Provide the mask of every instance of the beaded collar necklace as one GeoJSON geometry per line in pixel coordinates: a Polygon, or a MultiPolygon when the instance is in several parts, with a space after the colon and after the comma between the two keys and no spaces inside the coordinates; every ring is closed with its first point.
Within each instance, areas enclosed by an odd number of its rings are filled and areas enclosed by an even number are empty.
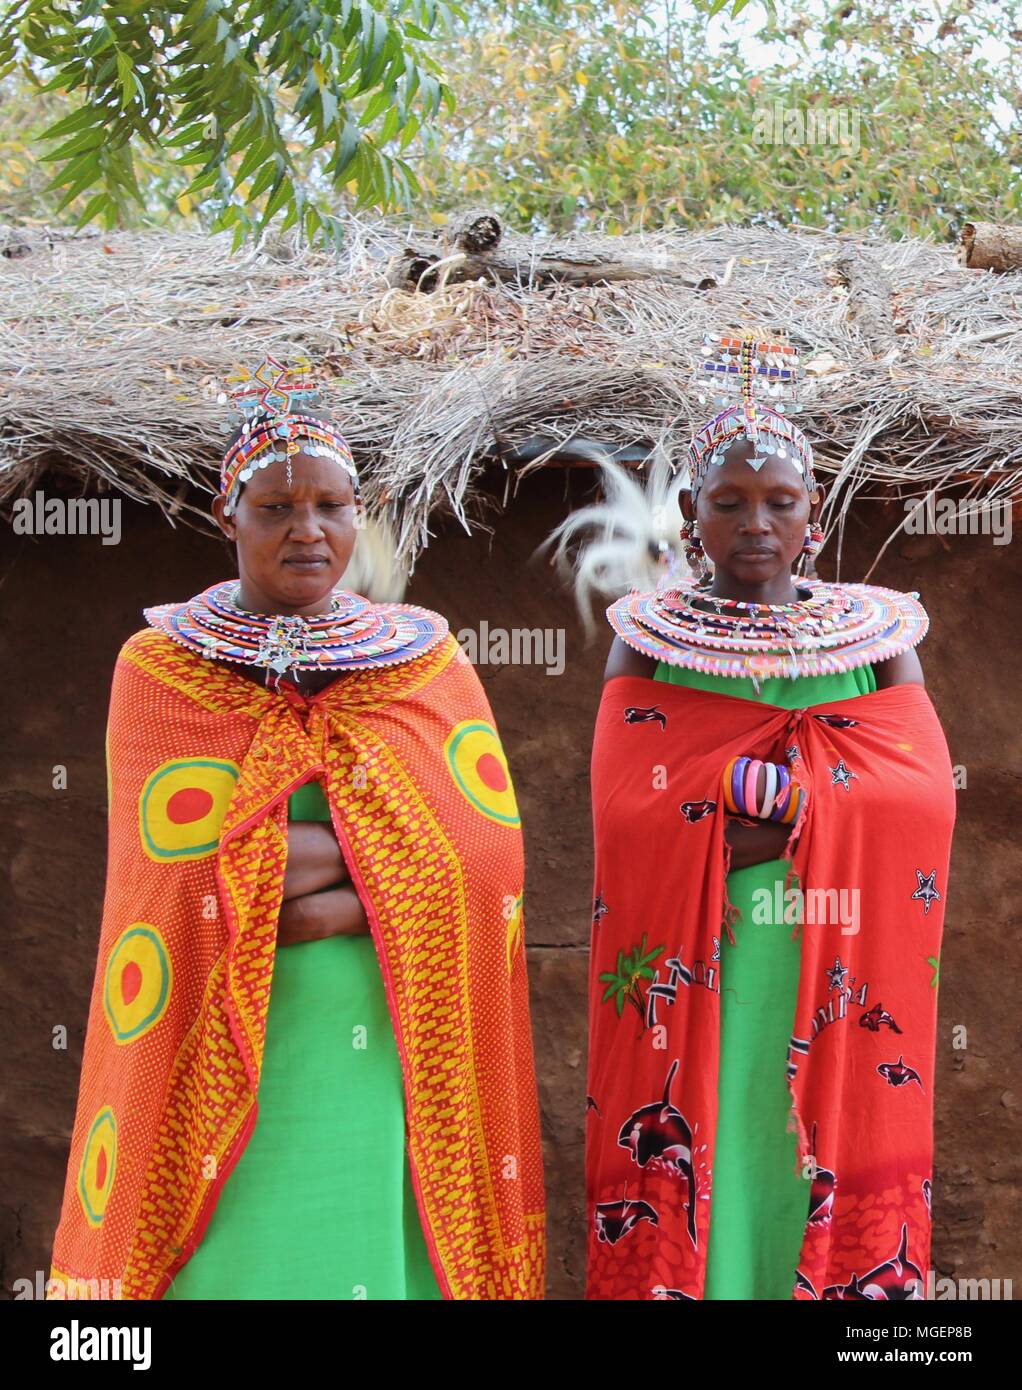
{"type": "Polygon", "coordinates": [[[145,621],[181,645],[207,658],[267,668],[267,684],[278,684],[280,676],[288,672],[375,669],[410,661],[436,647],[448,634],[448,624],[442,616],[417,606],[402,604],[374,604],[358,594],[341,590],[333,592],[330,613],[308,616],[252,613],[238,606],[239,581],[229,580],[216,584],[184,603],[159,605],[143,609],[145,621]]]}
{"type": "Polygon", "coordinates": [[[888,659],[913,647],[925,636],[929,620],[916,592],[904,593],[871,585],[832,583],[810,578],[798,580],[798,587],[810,596],[787,604],[773,605],[718,598],[698,588],[695,580],[675,579],[669,589],[652,592],[632,591],[606,609],[611,627],[628,645],[665,663],[720,676],[750,678],[758,694],[760,680],[773,677],[792,678],[836,673],[888,659]]]}

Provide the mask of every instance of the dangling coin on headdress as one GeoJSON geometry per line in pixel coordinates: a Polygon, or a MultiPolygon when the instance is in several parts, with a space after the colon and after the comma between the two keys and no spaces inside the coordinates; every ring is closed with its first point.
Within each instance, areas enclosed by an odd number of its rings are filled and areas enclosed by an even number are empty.
{"type": "Polygon", "coordinates": [[[357,505],[361,505],[358,477],[347,441],[330,423],[297,408],[321,400],[320,388],[307,376],[299,376],[269,355],[251,377],[246,374],[240,378],[244,384],[230,394],[231,405],[243,418],[242,433],[224,455],[221,470],[221,493],[226,498],[225,515],[231,515],[236,509],[241,488],[254,472],[278,461],[286,461],[288,487],[292,480],[292,459],[300,453],[333,459],[351,477],[357,505]]]}

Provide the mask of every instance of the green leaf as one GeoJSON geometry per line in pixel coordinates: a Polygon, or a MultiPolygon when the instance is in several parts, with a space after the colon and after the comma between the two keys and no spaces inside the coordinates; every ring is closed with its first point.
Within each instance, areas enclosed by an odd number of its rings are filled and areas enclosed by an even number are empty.
{"type": "Polygon", "coordinates": [[[354,176],[356,183],[356,207],[360,209],[380,200],[380,191],[376,165],[371,148],[363,141],[359,145],[354,162],[354,176]]]}
{"type": "Polygon", "coordinates": [[[423,101],[426,113],[430,116],[435,116],[439,107],[441,92],[440,85],[436,78],[427,73],[422,73],[420,80],[423,96],[423,101]]]}
{"type": "Polygon", "coordinates": [[[275,147],[272,137],[267,137],[262,140],[251,144],[234,177],[234,187],[238,186],[250,176],[255,170],[271,161],[275,147]]]}
{"type": "Polygon", "coordinates": [[[382,192],[382,200],[388,208],[394,203],[394,189],[393,176],[390,161],[385,156],[376,151],[375,157],[377,161],[382,192]]]}
{"type": "Polygon", "coordinates": [[[95,57],[106,48],[115,42],[115,34],[105,19],[95,30],[90,40],[84,44],[81,51],[85,59],[91,59],[95,57]]]}
{"type": "Polygon", "coordinates": [[[80,228],[110,206],[114,206],[113,201],[105,190],[96,194],[90,199],[85,208],[77,220],[76,225],[80,228]]]}
{"type": "Polygon", "coordinates": [[[146,203],[136,180],[130,149],[126,146],[110,152],[103,166],[108,188],[113,192],[116,185],[128,192],[142,207],[146,203]]]}
{"type": "Polygon", "coordinates": [[[134,77],[134,70],[130,58],[119,47],[116,52],[116,63],[121,85],[122,95],[121,107],[123,109],[131,103],[136,93],[134,77]]]}
{"type": "Polygon", "coordinates": [[[397,135],[399,128],[399,113],[396,106],[391,105],[383,121],[378,138],[381,146],[390,143],[397,135]]]}
{"type": "MultiPolygon", "coordinates": [[[[84,166],[73,180],[55,209],[56,212],[61,212],[81,193],[96,182],[100,176],[100,168],[98,151],[86,157],[90,162],[84,166]]],[[[63,185],[66,175],[66,170],[58,179],[56,184],[57,188],[63,185]]]]}
{"type": "Polygon", "coordinates": [[[362,137],[357,126],[349,120],[344,127],[335,158],[329,166],[327,171],[333,179],[335,185],[345,181],[342,177],[348,170],[358,151],[362,137]]]}
{"type": "Polygon", "coordinates": [[[278,183],[271,194],[263,213],[260,225],[260,232],[266,227],[279,209],[293,196],[293,191],[290,177],[286,174],[281,174],[278,183]]]}
{"type": "Polygon", "coordinates": [[[380,89],[368,102],[358,124],[363,127],[370,125],[391,103],[393,99],[393,95],[385,89],[380,89]]]}
{"type": "Polygon", "coordinates": [[[334,74],[336,84],[343,85],[359,68],[361,54],[358,45],[353,45],[334,74]]]}
{"type": "Polygon", "coordinates": [[[240,207],[234,204],[229,204],[218,213],[211,226],[211,230],[215,232],[223,230],[237,223],[242,214],[240,207]]]}
{"type": "Polygon", "coordinates": [[[57,149],[46,154],[37,156],[40,162],[66,160],[83,150],[99,148],[105,143],[106,137],[103,128],[89,128],[63,144],[57,149]]]}
{"type": "Polygon", "coordinates": [[[267,190],[278,175],[278,165],[276,161],[267,160],[263,167],[259,172],[252,184],[248,194],[248,201],[253,202],[267,190]]]}
{"type": "Polygon", "coordinates": [[[328,87],[321,87],[320,92],[322,111],[322,123],[324,128],[330,127],[336,120],[338,113],[338,100],[335,92],[328,87]]]}
{"type": "Polygon", "coordinates": [[[167,147],[173,148],[195,143],[203,136],[205,122],[195,122],[188,125],[176,135],[164,139],[162,143],[167,147]]]}
{"type": "Polygon", "coordinates": [[[92,104],[82,107],[45,129],[41,134],[39,138],[46,140],[54,139],[81,129],[103,124],[104,114],[92,104]]]}
{"type": "Polygon", "coordinates": [[[188,185],[184,191],[191,197],[216,185],[220,172],[215,168],[201,172],[188,185]]]}
{"type": "Polygon", "coordinates": [[[418,133],[421,127],[417,116],[413,114],[408,119],[401,133],[401,138],[398,145],[399,150],[403,151],[418,133]]]}

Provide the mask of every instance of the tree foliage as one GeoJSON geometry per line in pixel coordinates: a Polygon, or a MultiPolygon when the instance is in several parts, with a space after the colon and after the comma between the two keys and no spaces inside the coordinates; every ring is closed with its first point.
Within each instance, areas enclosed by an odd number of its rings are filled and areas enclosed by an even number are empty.
{"type": "Polygon", "coordinates": [[[334,238],[348,205],[415,208],[441,222],[457,206],[485,199],[519,227],[555,231],[777,221],[944,236],[963,219],[1018,220],[1022,207],[1022,0],[979,6],[971,0],[839,0],[755,0],[578,0],[465,0],[459,7],[419,0],[245,0],[234,10],[223,0],[151,5],[142,0],[8,0],[8,19],[0,23],[0,83],[8,88],[0,134],[0,210],[128,223],[197,214],[206,226],[235,228],[235,244],[272,221],[334,238]],[[47,193],[39,168],[58,170],[47,193]],[[823,140],[812,120],[828,117],[823,140]]]}
{"type": "Polygon", "coordinates": [[[471,9],[467,28],[444,48],[448,76],[458,95],[458,114],[435,135],[418,171],[436,219],[468,198],[490,202],[517,224],[558,232],[599,224],[612,232],[675,225],[784,221],[862,229],[883,225],[891,234],[931,233],[941,238],[962,218],[1017,219],[1022,209],[1022,7],[1014,0],[995,6],[947,5],[938,28],[932,9],[897,0],[821,7],[793,4],[751,11],[760,24],[754,48],[723,23],[724,40],[715,50],[707,43],[707,17],[667,0],[485,0],[471,9]],[[985,57],[983,45],[994,41],[1004,59],[985,57]],[[826,115],[830,118],[823,143],[812,141],[826,115]],[[786,130],[772,119],[776,112],[793,117],[786,130]]]}
{"type": "Polygon", "coordinates": [[[430,47],[458,10],[435,0],[214,0],[153,4],[138,0],[12,0],[0,17],[0,79],[16,70],[42,94],[67,93],[72,109],[40,134],[55,145],[42,157],[57,167],[49,189],[57,193],[56,213],[82,201],[79,222],[101,217],[109,226],[123,219],[131,206],[151,210],[152,199],[137,166],[142,148],[153,154],[183,212],[199,201],[216,207],[215,229],[235,227],[235,244],[282,213],[281,230],[297,223],[308,237],[339,237],[342,224],[328,205],[331,195],[351,193],[357,205],[393,206],[407,203],[418,192],[415,176],[403,153],[421,128],[454,102],[430,47]],[[312,165],[301,158],[304,148],[327,155],[312,165]]]}

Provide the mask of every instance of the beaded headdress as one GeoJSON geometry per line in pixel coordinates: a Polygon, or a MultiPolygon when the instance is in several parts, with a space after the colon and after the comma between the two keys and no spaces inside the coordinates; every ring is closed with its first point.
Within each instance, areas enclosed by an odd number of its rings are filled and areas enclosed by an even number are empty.
{"type": "Polygon", "coordinates": [[[695,434],[688,449],[693,503],[712,464],[720,467],[731,444],[741,438],[750,439],[756,448],[746,462],[757,472],[772,453],[790,461],[811,493],[815,487],[812,450],[804,434],[785,414],[779,399],[776,410],[759,399],[763,395],[795,401],[799,357],[790,344],[758,340],[751,333],[737,337],[721,336],[705,339],[700,370],[700,381],[710,380],[718,394],[717,403],[725,406],[729,395],[739,400],[714,417],[695,434]]]}
{"type": "MultiPolygon", "coordinates": [[[[320,388],[306,375],[298,375],[269,355],[251,377],[246,373],[230,380],[240,380],[244,383],[230,394],[231,409],[242,417],[242,435],[226,450],[221,467],[221,493],[226,498],[225,515],[235,512],[242,485],[256,472],[277,461],[287,461],[287,483],[292,484],[291,459],[300,452],[332,459],[343,467],[352,479],[357,505],[361,503],[357,473],[347,441],[326,421],[300,411],[300,407],[321,401],[320,388]]],[[[229,432],[233,426],[227,423],[223,428],[229,432]]]]}

